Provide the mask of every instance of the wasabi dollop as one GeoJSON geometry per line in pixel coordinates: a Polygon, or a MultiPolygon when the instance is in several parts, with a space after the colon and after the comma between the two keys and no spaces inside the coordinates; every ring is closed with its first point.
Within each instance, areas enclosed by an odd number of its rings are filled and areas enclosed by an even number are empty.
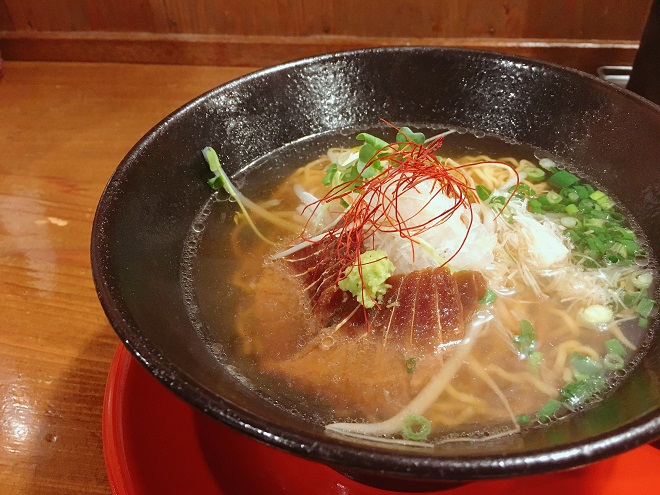
{"type": "Polygon", "coordinates": [[[395,269],[394,264],[389,260],[385,251],[379,250],[370,250],[360,254],[360,262],[348,267],[344,272],[345,277],[338,282],[339,289],[352,293],[358,301],[366,308],[371,308],[382,299],[382,297],[391,286],[385,282],[391,276],[395,269]]]}

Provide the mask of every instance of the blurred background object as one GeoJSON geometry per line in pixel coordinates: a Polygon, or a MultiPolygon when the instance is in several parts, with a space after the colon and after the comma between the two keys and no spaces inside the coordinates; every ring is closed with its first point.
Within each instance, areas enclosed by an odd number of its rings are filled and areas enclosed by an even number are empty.
{"type": "Polygon", "coordinates": [[[657,104],[660,105],[660,0],[654,0],[647,21],[634,62],[634,68],[631,74],[627,88],[657,104]]]}
{"type": "Polygon", "coordinates": [[[194,2],[183,0],[108,0],[101,2],[70,0],[47,2],[43,0],[0,0],[0,48],[6,60],[75,61],[96,61],[199,65],[264,66],[311,55],[354,48],[391,45],[457,46],[490,50],[532,57],[595,73],[599,66],[631,66],[653,0],[443,0],[364,0],[358,4],[351,0],[202,0],[194,2]]]}

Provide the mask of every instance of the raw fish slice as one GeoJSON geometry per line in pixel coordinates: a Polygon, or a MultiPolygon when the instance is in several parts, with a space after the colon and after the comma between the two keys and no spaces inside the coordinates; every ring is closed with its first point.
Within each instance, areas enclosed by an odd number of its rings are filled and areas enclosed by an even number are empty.
{"type": "Polygon", "coordinates": [[[484,293],[486,286],[483,276],[477,272],[459,272],[453,276],[448,269],[438,267],[415,271],[409,274],[391,277],[388,281],[392,286],[385,295],[380,307],[369,311],[368,315],[370,332],[375,335],[383,335],[384,339],[404,344],[409,350],[420,349],[424,351],[437,350],[445,345],[453,343],[463,338],[466,325],[476,308],[478,300],[484,293]]]}
{"type": "Polygon", "coordinates": [[[390,346],[384,347],[374,340],[356,340],[347,337],[335,340],[331,347],[313,346],[297,355],[285,360],[270,359],[262,361],[261,366],[264,371],[276,375],[301,390],[331,404],[335,415],[339,416],[358,413],[371,420],[379,420],[389,417],[397,412],[415,396],[421,385],[414,386],[413,382],[425,383],[440,364],[437,360],[420,361],[414,376],[406,372],[405,363],[406,357],[398,350],[390,346]]]}
{"type": "Polygon", "coordinates": [[[470,319],[486,287],[484,277],[476,271],[462,271],[452,275],[448,269],[441,267],[429,268],[391,277],[387,282],[391,286],[378,306],[366,311],[361,308],[353,296],[339,289],[337,283],[341,266],[335,251],[334,239],[327,237],[286,257],[282,261],[298,282],[302,284],[313,316],[322,326],[328,328],[340,325],[353,336],[360,336],[368,328],[370,333],[383,339],[405,345],[410,349],[420,348],[426,351],[436,349],[461,339],[465,331],[466,322],[470,319]]]}

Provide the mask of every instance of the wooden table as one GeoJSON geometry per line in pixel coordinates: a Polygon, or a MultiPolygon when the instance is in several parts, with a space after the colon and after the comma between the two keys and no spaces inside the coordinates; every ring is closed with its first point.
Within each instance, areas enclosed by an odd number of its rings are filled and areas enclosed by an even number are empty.
{"type": "Polygon", "coordinates": [[[110,494],[102,455],[101,418],[106,375],[118,340],[107,321],[96,296],[90,270],[89,253],[91,225],[98,199],[108,178],[129,148],[152,126],[171,111],[202,92],[251,70],[244,68],[126,65],[120,64],[4,62],[4,78],[0,80],[0,494],[110,494]]]}
{"type": "Polygon", "coordinates": [[[90,231],[95,209],[105,183],[126,152],[154,124],[171,111],[202,92],[251,70],[244,68],[127,65],[120,64],[9,62],[4,65],[4,78],[0,80],[0,494],[110,494],[102,453],[101,420],[105,383],[113,353],[119,343],[98,302],[92,280],[89,259],[90,231]]]}

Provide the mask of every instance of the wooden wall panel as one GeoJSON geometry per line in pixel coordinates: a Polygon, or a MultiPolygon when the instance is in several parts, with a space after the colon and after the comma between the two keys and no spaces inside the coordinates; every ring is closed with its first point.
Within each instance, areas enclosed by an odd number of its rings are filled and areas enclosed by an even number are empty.
{"type": "Polygon", "coordinates": [[[198,0],[0,0],[0,31],[92,31],[287,36],[336,35],[378,37],[475,37],[520,38],[611,39],[638,40],[652,0],[360,0],[198,0]]]}
{"type": "Polygon", "coordinates": [[[641,35],[652,0],[360,0],[150,0],[0,0],[0,49],[6,59],[61,60],[106,60],[162,63],[164,59],[176,63],[233,65],[245,58],[234,54],[254,42],[254,59],[273,63],[344,47],[414,44],[475,47],[521,53],[557,61],[558,54],[567,48],[581,50],[595,55],[591,65],[606,58],[606,53],[617,53],[617,57],[606,63],[630,63],[641,35]],[[201,54],[197,56],[189,46],[199,45],[201,54]]]}

